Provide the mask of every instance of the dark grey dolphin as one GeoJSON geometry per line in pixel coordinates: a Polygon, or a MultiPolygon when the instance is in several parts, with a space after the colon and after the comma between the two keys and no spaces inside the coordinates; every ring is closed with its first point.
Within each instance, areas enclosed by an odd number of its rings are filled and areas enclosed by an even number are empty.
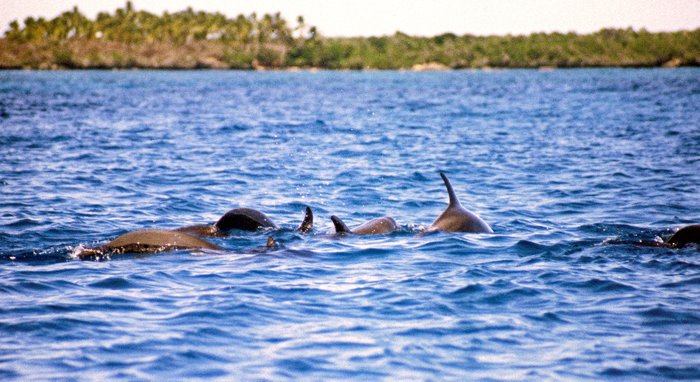
{"type": "MultiPolygon", "coordinates": [[[[209,225],[197,225],[184,227],[176,229],[175,231],[182,232],[202,236],[225,236],[230,230],[235,229],[250,231],[255,231],[262,228],[278,229],[278,228],[263,212],[248,208],[237,208],[229,211],[219,219],[216,223],[209,225]]],[[[304,233],[309,231],[313,226],[313,214],[310,208],[306,207],[305,218],[297,230],[304,233]]]]}
{"type": "Polygon", "coordinates": [[[275,229],[278,227],[263,213],[254,209],[244,208],[237,208],[229,211],[220,218],[215,224],[219,231],[226,232],[235,229],[250,231],[254,231],[263,228],[268,228],[275,229]]]}
{"type": "Polygon", "coordinates": [[[152,253],[171,250],[186,249],[204,249],[221,250],[222,248],[202,239],[183,232],[179,232],[167,230],[141,230],[127,233],[118,237],[106,244],[102,246],[94,248],[86,248],[78,254],[78,258],[87,258],[107,254],[136,253],[152,253]]]}
{"type": "Polygon", "coordinates": [[[700,224],[684,226],[674,233],[670,238],[663,242],[655,241],[630,240],[622,239],[608,239],[603,242],[607,244],[617,244],[647,247],[670,248],[675,249],[682,248],[690,244],[700,245],[700,224]]]}
{"type": "Polygon", "coordinates": [[[387,216],[370,220],[351,230],[341,219],[334,215],[331,218],[337,234],[350,233],[359,235],[382,234],[390,233],[396,231],[398,227],[394,219],[387,216]]]}
{"type": "Polygon", "coordinates": [[[494,233],[489,225],[478,216],[464,208],[460,203],[447,177],[444,173],[440,173],[448,192],[449,198],[449,205],[433,223],[430,229],[432,231],[436,230],[452,232],[494,233]]]}
{"type": "Polygon", "coordinates": [[[700,224],[697,224],[684,227],[680,229],[667,240],[665,243],[675,248],[681,248],[685,246],[690,243],[700,244],[700,224]]]}

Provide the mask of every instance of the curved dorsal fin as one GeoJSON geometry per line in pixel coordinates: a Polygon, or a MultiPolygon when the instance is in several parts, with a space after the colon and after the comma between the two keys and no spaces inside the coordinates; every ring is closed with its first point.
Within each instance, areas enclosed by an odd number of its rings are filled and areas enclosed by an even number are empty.
{"type": "Polygon", "coordinates": [[[330,217],[334,225],[336,233],[350,233],[352,232],[347,226],[341,219],[334,215],[330,217]]]}
{"type": "Polygon", "coordinates": [[[453,189],[449,180],[446,175],[442,172],[440,172],[440,174],[445,184],[448,193],[449,199],[449,206],[459,206],[461,205],[453,189]]]}
{"type": "Polygon", "coordinates": [[[306,209],[305,216],[302,222],[297,229],[297,231],[304,233],[308,232],[313,226],[313,214],[311,208],[307,206],[306,209]]]}

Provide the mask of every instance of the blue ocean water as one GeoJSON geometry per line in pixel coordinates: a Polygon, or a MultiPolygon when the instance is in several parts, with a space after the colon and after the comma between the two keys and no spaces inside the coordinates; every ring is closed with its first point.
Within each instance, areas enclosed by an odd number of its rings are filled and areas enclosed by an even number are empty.
{"type": "Polygon", "coordinates": [[[700,252],[696,246],[677,250],[632,245],[633,241],[662,241],[680,226],[700,222],[700,69],[668,70],[463,71],[432,73],[392,72],[107,72],[0,72],[0,380],[44,379],[138,380],[208,378],[244,380],[620,380],[700,379],[700,252]],[[76,249],[102,244],[121,234],[143,228],[165,229],[212,222],[235,206],[261,209],[281,227],[279,231],[234,234],[211,241],[225,248],[225,253],[176,251],[154,255],[126,255],[99,262],[73,259],[76,249]],[[446,171],[462,203],[492,225],[495,234],[421,233],[446,207],[447,196],[438,172],[446,171]],[[391,235],[334,237],[328,234],[333,213],[352,226],[382,215],[394,216],[402,230],[391,235]],[[312,234],[294,233],[308,204],[317,215],[312,234]],[[263,249],[269,234],[281,244],[278,249],[263,249]]]}

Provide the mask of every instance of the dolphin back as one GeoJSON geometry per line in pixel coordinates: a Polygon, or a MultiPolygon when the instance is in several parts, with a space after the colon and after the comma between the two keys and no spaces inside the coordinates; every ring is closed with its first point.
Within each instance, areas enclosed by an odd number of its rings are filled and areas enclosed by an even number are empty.
{"type": "Polygon", "coordinates": [[[385,234],[393,232],[397,230],[398,226],[395,220],[388,216],[383,216],[385,217],[376,218],[366,222],[352,230],[353,233],[362,235],[385,234]]]}
{"type": "Polygon", "coordinates": [[[216,226],[219,230],[225,232],[234,229],[249,231],[254,231],[263,228],[278,228],[264,213],[253,209],[245,208],[237,208],[229,211],[217,221],[216,226]]]}
{"type": "Polygon", "coordinates": [[[675,247],[682,247],[690,243],[700,244],[700,224],[697,224],[684,227],[680,229],[673,235],[668,239],[667,243],[675,247]]]}
{"type": "Polygon", "coordinates": [[[145,249],[152,248],[165,249],[186,248],[195,249],[199,248],[210,249],[220,249],[220,247],[200,238],[182,232],[162,230],[142,230],[128,233],[120,236],[108,243],[105,247],[111,250],[117,250],[129,247],[142,247],[145,249]]]}
{"type": "Polygon", "coordinates": [[[170,250],[185,249],[205,249],[222,250],[222,248],[203,239],[182,232],[166,230],[141,230],[127,233],[118,237],[101,247],[87,248],[80,252],[77,256],[82,259],[88,259],[94,257],[98,257],[104,254],[139,253],[152,253],[170,250]]]}

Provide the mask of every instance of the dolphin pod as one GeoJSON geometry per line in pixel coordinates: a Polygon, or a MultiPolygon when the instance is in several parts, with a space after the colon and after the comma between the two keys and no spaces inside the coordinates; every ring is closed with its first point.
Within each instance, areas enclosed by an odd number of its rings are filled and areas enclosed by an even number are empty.
{"type": "MultiPolygon", "coordinates": [[[[440,174],[447,189],[449,200],[448,206],[431,225],[429,231],[463,232],[480,233],[493,233],[491,227],[477,215],[464,208],[457,197],[449,180],[445,174],[441,172],[440,174]]],[[[349,233],[361,235],[376,234],[384,234],[392,232],[399,229],[394,219],[390,217],[384,217],[373,219],[353,229],[349,229],[348,227],[341,219],[334,215],[331,219],[334,225],[336,233],[340,234],[349,233]]]]}
{"type": "MultiPolygon", "coordinates": [[[[211,236],[215,237],[224,236],[230,231],[234,229],[249,231],[255,231],[262,228],[275,229],[279,228],[264,213],[249,208],[237,208],[229,211],[220,218],[216,223],[209,225],[197,225],[182,227],[174,230],[200,236],[211,236]]],[[[310,208],[306,206],[305,216],[302,222],[296,230],[303,233],[308,232],[313,226],[313,214],[310,208]]]]}
{"type": "MultiPolygon", "coordinates": [[[[173,230],[142,230],[130,232],[122,235],[102,246],[82,249],[77,255],[78,258],[85,259],[97,257],[106,254],[137,253],[151,253],[182,249],[199,250],[203,249],[222,250],[222,248],[196,236],[224,237],[230,230],[236,229],[250,231],[254,231],[261,228],[278,228],[263,212],[247,208],[238,208],[229,211],[215,223],[210,225],[198,225],[183,227],[173,230]]],[[[310,208],[306,207],[304,219],[296,230],[303,233],[308,232],[313,226],[313,214],[310,208]]],[[[272,237],[268,237],[266,248],[275,248],[277,244],[272,237]]]]}
{"type": "MultiPolygon", "coordinates": [[[[255,231],[261,229],[278,229],[277,225],[262,212],[248,208],[237,208],[226,212],[215,224],[186,226],[172,230],[141,230],[127,233],[118,237],[103,246],[83,249],[77,256],[82,259],[92,258],[104,254],[137,253],[151,253],[164,251],[185,249],[192,250],[222,250],[222,248],[197,236],[220,237],[225,236],[232,230],[255,231]]],[[[428,232],[435,231],[481,233],[493,233],[492,228],[477,215],[462,206],[447,176],[441,172],[440,174],[447,190],[449,203],[445,210],[441,213],[427,230],[428,232]]],[[[330,217],[337,234],[345,234],[366,235],[387,234],[398,230],[398,225],[393,218],[386,216],[373,219],[351,229],[338,217],[334,215],[330,217]]],[[[691,243],[700,244],[700,224],[681,228],[664,243],[651,243],[642,245],[681,248],[691,243]]],[[[308,233],[313,227],[313,212],[307,205],[303,221],[295,230],[301,233],[308,233]]],[[[269,236],[265,248],[275,248],[279,244],[269,236]]]]}

